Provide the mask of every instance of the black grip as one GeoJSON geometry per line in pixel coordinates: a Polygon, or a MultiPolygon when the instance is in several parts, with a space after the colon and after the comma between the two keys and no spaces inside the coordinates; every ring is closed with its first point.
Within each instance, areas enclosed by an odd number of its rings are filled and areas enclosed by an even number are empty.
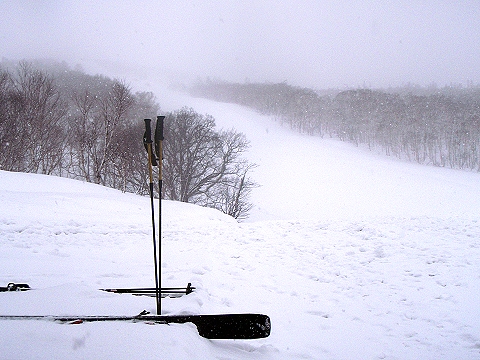
{"type": "Polygon", "coordinates": [[[151,119],[144,119],[145,123],[145,127],[146,129],[143,137],[143,141],[145,148],[148,154],[150,152],[151,158],[151,162],[152,166],[157,166],[157,161],[151,145],[153,142],[152,143],[151,130],[151,119]],[[149,150],[148,144],[150,144],[150,151],[149,150]]]}
{"type": "Polygon", "coordinates": [[[152,143],[151,132],[151,119],[144,119],[145,123],[145,127],[144,142],[145,144],[150,143],[152,143]]]}
{"type": "Polygon", "coordinates": [[[157,120],[155,134],[155,142],[157,143],[164,140],[164,122],[165,116],[157,116],[157,120]]]}

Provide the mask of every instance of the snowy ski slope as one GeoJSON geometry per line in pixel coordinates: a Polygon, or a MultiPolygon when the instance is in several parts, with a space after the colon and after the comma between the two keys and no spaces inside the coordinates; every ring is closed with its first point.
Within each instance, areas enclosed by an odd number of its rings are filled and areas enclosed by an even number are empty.
{"type": "MultiPolygon", "coordinates": [[[[161,104],[166,111],[187,105],[199,112],[212,114],[220,127],[243,130],[252,143],[248,158],[259,165],[252,175],[262,186],[253,192],[255,207],[250,218],[241,224],[214,210],[165,200],[163,208],[163,286],[184,286],[191,281],[198,291],[179,299],[165,299],[163,304],[165,314],[256,312],[268,314],[272,320],[272,335],[267,339],[248,341],[212,341],[199,337],[193,325],[148,325],[141,323],[88,323],[80,325],[64,325],[39,321],[0,321],[0,359],[403,359],[478,359],[480,355],[480,174],[416,165],[381,156],[336,141],[297,135],[266,118],[239,106],[183,97],[170,97],[161,104]]],[[[110,315],[134,315],[145,309],[155,312],[155,301],[151,298],[99,292],[97,288],[153,286],[153,265],[149,199],[77,181],[53,177],[0,171],[0,287],[11,281],[29,283],[34,289],[28,292],[0,293],[0,314],[110,315]]]]}

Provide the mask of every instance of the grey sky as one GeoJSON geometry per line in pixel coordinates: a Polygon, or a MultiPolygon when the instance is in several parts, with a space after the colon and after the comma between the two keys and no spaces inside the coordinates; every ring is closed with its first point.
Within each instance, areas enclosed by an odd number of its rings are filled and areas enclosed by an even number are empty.
{"type": "Polygon", "coordinates": [[[317,88],[402,85],[408,82],[424,85],[434,82],[440,85],[455,83],[480,83],[480,0],[345,1],[257,0],[230,1],[226,0],[198,1],[189,0],[161,1],[134,0],[128,1],[92,0],[0,0],[0,56],[10,59],[47,57],[66,61],[72,65],[81,64],[87,69],[93,64],[141,71],[145,74],[154,71],[157,75],[183,81],[206,76],[236,81],[287,81],[292,84],[317,88]]]}

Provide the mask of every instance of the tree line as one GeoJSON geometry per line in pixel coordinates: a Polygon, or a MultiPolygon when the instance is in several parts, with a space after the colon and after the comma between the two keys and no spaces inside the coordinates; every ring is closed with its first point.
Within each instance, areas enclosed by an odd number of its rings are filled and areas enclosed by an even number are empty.
{"type": "MultiPolygon", "coordinates": [[[[0,67],[0,169],[10,171],[47,174],[78,179],[146,196],[149,192],[148,181],[147,156],[142,140],[145,118],[155,118],[161,108],[152,92],[133,92],[130,86],[124,81],[100,75],[88,75],[80,69],[71,70],[67,64],[51,63],[35,64],[23,61],[15,64],[7,63],[0,67]]],[[[257,184],[247,176],[254,165],[247,162],[242,156],[250,144],[243,134],[232,131],[217,130],[212,116],[198,114],[188,107],[166,114],[165,125],[164,158],[162,197],[216,208],[238,219],[246,218],[252,205],[249,201],[249,194],[257,184]]]]}
{"type": "Polygon", "coordinates": [[[302,133],[333,137],[359,145],[364,145],[373,150],[379,149],[386,154],[424,164],[461,169],[480,171],[480,87],[468,87],[422,88],[410,86],[402,88],[386,90],[354,89],[343,91],[330,91],[328,95],[312,89],[291,86],[286,83],[246,83],[242,84],[208,80],[199,82],[190,89],[192,95],[206,97],[219,101],[236,103],[253,108],[263,114],[272,116],[279,121],[302,133]]]}

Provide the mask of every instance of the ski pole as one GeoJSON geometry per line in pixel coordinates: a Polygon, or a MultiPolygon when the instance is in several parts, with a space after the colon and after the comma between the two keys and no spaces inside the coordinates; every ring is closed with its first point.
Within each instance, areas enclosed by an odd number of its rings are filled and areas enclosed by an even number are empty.
{"type": "Polygon", "coordinates": [[[152,146],[151,129],[151,119],[145,119],[145,127],[146,129],[143,140],[148,154],[149,185],[151,205],[152,225],[153,242],[154,262],[155,279],[156,299],[157,315],[161,315],[161,298],[159,294],[160,290],[158,275],[157,246],[156,247],[155,227],[154,204],[153,179],[153,174],[152,167],[154,163],[156,166],[156,161],[154,157],[152,146]]]}
{"type": "Polygon", "coordinates": [[[156,125],[154,138],[155,142],[155,150],[158,162],[158,181],[159,203],[159,233],[158,260],[159,264],[158,271],[158,286],[161,290],[162,275],[161,270],[162,257],[161,255],[162,230],[162,193],[163,177],[162,170],[163,150],[163,146],[164,134],[163,136],[164,120],[165,116],[157,116],[157,120],[156,125]]]}

